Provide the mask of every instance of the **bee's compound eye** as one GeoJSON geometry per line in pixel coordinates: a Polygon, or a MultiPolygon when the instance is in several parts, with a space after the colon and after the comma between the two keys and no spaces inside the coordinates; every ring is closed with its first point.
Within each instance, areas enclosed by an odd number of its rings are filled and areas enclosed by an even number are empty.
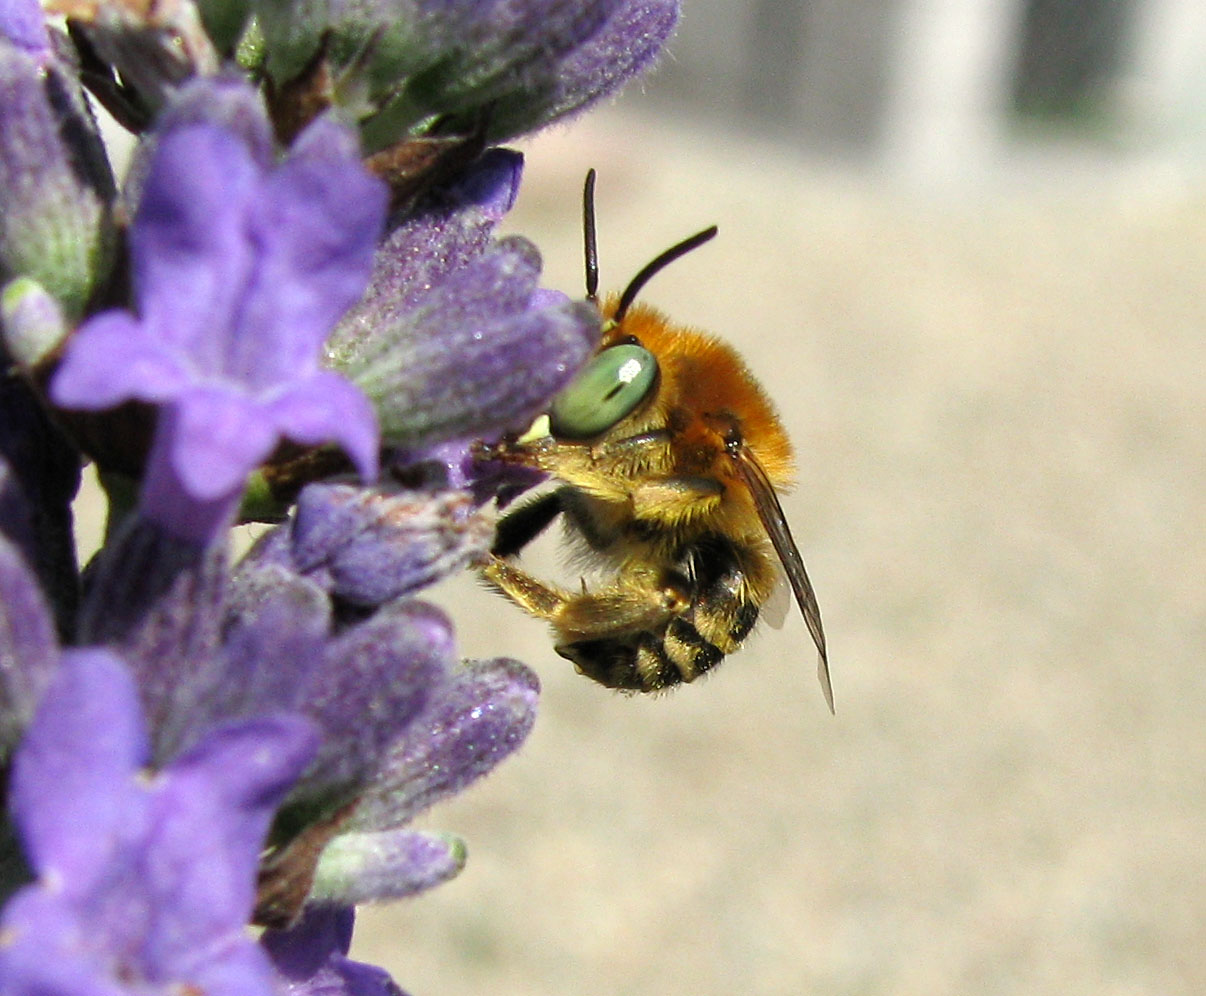
{"type": "Polygon", "coordinates": [[[653,388],[657,380],[658,366],[654,355],[639,345],[623,344],[603,350],[592,359],[574,381],[553,400],[549,413],[551,435],[564,439],[587,439],[604,433],[637,408],[653,388]]]}

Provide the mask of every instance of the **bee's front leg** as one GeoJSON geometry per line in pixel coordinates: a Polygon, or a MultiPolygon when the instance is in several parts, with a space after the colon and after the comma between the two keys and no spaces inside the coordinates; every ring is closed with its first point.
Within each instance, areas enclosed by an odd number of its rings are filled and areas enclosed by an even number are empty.
{"type": "Polygon", "coordinates": [[[474,449],[474,455],[479,460],[528,467],[550,473],[556,469],[558,453],[565,448],[550,437],[530,438],[526,436],[518,438],[508,437],[494,443],[476,443],[474,449]]]}

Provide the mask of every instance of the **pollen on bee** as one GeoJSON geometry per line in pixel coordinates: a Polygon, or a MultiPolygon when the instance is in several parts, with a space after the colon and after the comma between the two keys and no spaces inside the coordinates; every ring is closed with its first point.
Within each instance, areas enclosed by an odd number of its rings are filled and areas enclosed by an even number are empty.
{"type": "Polygon", "coordinates": [[[520,444],[525,444],[549,436],[550,432],[550,420],[548,414],[541,414],[535,419],[531,425],[516,441],[520,444]]]}

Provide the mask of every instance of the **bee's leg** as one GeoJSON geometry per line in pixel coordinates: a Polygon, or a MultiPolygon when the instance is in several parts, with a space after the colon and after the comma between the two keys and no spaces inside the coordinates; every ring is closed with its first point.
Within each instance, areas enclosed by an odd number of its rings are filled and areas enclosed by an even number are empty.
{"type": "Polygon", "coordinates": [[[515,565],[492,555],[481,571],[484,579],[529,613],[552,623],[560,636],[571,639],[598,634],[625,633],[663,627],[670,618],[685,611],[689,605],[689,595],[684,579],[660,576],[652,572],[628,572],[612,583],[595,591],[570,592],[539,580],[515,565]]]}
{"type": "Polygon", "coordinates": [[[496,528],[496,537],[491,553],[498,557],[508,557],[516,555],[542,532],[563,509],[563,488],[523,504],[500,519],[496,528]]]}
{"type": "Polygon", "coordinates": [[[630,572],[599,590],[574,593],[546,584],[509,562],[493,556],[483,569],[483,578],[531,615],[550,621],[558,638],[557,652],[575,663],[581,673],[612,688],[647,691],[683,681],[681,674],[660,648],[668,624],[690,608],[690,595],[685,578],[651,572],[630,572]]]}
{"type": "Polygon", "coordinates": [[[489,584],[531,615],[550,621],[554,619],[561,607],[571,596],[561,589],[544,583],[515,565],[492,554],[482,569],[482,578],[489,584]]]}

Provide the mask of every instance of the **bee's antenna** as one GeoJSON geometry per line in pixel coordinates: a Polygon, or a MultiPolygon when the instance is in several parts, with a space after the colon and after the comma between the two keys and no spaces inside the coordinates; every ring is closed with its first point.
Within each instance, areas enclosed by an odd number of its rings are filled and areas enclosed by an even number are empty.
{"type": "Polygon", "coordinates": [[[592,167],[586,174],[583,197],[583,215],[585,250],[586,293],[587,299],[593,302],[597,300],[598,274],[598,261],[594,199],[594,191],[596,172],[592,167]]]}
{"type": "MultiPolygon", "coordinates": [[[[613,319],[616,323],[621,321],[639,292],[650,279],[672,262],[713,238],[718,232],[718,227],[714,225],[673,246],[658,256],[648,264],[632,279],[623,293],[613,319]]],[[[588,174],[588,188],[591,179],[588,174]]]]}

